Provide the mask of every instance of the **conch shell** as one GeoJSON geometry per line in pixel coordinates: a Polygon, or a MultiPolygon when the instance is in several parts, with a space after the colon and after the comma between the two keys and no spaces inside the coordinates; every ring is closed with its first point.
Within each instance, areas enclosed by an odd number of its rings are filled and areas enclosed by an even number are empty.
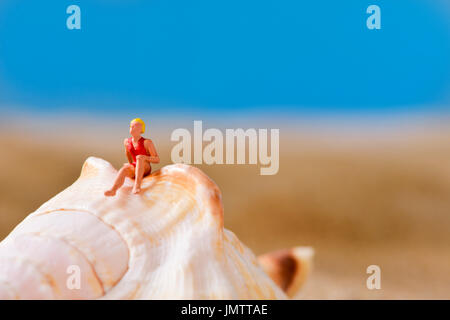
{"type": "Polygon", "coordinates": [[[284,299],[294,296],[310,270],[313,249],[300,247],[267,254],[258,258],[230,231],[224,228],[223,211],[220,191],[215,183],[197,167],[183,164],[174,164],[163,167],[143,179],[141,194],[131,194],[133,180],[127,178],[123,186],[114,197],[104,197],[103,192],[112,184],[117,172],[109,162],[95,157],[89,157],[83,165],[80,177],[70,186],[42,205],[22,221],[0,244],[0,299],[284,299]]]}

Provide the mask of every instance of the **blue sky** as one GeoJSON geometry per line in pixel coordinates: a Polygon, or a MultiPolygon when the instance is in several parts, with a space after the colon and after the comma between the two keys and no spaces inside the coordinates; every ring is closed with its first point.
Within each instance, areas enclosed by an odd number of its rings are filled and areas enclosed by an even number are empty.
{"type": "Polygon", "coordinates": [[[202,0],[181,1],[153,0],[23,1],[4,0],[0,5],[0,111],[15,108],[46,112],[77,110],[114,113],[126,108],[168,113],[194,109],[212,113],[222,111],[275,110],[288,116],[305,113],[328,113],[383,112],[445,109],[450,106],[450,10],[447,1],[427,0],[364,1],[360,0],[327,1],[202,0]],[[67,30],[66,25],[66,7],[75,3],[81,7],[82,30],[67,30]],[[367,8],[371,3],[381,6],[381,30],[366,29],[367,8]]]}

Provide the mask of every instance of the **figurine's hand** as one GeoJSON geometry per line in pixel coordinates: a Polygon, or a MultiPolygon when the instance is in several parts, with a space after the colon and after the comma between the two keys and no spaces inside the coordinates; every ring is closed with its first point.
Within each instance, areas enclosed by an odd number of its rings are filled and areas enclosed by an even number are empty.
{"type": "Polygon", "coordinates": [[[136,160],[142,160],[140,159],[144,160],[147,160],[148,156],[144,155],[137,155],[136,158],[136,160]]]}

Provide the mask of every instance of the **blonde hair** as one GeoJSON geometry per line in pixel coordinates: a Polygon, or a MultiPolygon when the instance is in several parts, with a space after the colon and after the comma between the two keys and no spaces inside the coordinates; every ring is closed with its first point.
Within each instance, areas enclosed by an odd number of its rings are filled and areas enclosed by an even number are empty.
{"type": "Polygon", "coordinates": [[[141,123],[142,127],[142,129],[141,133],[144,133],[145,131],[145,124],[143,120],[139,118],[136,118],[130,121],[130,128],[133,122],[137,122],[141,123]]]}

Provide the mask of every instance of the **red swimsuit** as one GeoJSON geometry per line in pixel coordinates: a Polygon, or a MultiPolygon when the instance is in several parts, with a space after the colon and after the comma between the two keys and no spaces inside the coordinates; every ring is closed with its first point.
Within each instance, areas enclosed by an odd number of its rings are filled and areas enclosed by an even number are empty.
{"type": "Polygon", "coordinates": [[[139,155],[147,155],[149,156],[151,154],[148,154],[146,149],[144,145],[144,141],[147,140],[143,137],[141,137],[138,142],[138,146],[135,150],[133,143],[132,142],[132,137],[129,137],[127,141],[127,149],[131,154],[133,158],[134,162],[130,164],[132,164],[135,168],[136,166],[136,156],[139,155]]]}

